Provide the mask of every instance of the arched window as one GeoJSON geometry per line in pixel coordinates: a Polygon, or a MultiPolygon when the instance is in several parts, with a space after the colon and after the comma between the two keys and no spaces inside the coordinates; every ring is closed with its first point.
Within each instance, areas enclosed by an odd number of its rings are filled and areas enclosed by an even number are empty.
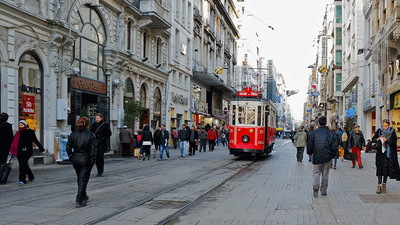
{"type": "Polygon", "coordinates": [[[143,108],[147,108],[147,102],[146,89],[144,85],[142,85],[140,91],[140,101],[142,102],[142,106],[143,108]]]}
{"type": "Polygon", "coordinates": [[[75,28],[81,32],[82,36],[75,41],[74,55],[74,59],[73,66],[80,69],[80,75],[82,78],[86,78],[103,82],[106,82],[106,77],[104,71],[104,45],[106,40],[105,29],[104,25],[98,13],[95,9],[85,5],[79,9],[77,14],[75,18],[74,24],[75,28]]]}
{"type": "Polygon", "coordinates": [[[125,83],[124,98],[124,106],[130,102],[134,101],[134,90],[133,85],[131,79],[127,79],[125,83]]]}
{"type": "Polygon", "coordinates": [[[154,101],[153,108],[154,114],[161,114],[161,93],[159,88],[156,88],[154,94],[154,101]]]}

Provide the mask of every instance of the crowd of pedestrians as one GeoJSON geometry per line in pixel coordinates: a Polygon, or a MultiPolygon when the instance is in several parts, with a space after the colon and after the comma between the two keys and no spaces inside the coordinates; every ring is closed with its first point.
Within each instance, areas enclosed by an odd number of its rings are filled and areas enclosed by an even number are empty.
{"type": "Polygon", "coordinates": [[[340,127],[336,130],[326,127],[327,119],[323,116],[318,119],[319,128],[315,130],[316,124],[310,124],[306,130],[306,135],[302,126],[294,137],[294,144],[297,150],[296,158],[298,162],[302,162],[304,147],[306,147],[309,157],[309,161],[313,163],[313,183],[312,188],[314,197],[318,197],[319,192],[323,195],[327,195],[328,182],[330,169],[337,170],[337,162],[340,157],[342,161],[351,160],[352,164],[351,168],[355,168],[357,162],[359,170],[363,168],[362,157],[362,150],[376,151],[375,159],[376,173],[378,183],[376,193],[386,193],[386,187],[388,178],[394,179],[400,182],[400,171],[397,152],[397,136],[394,128],[390,126],[390,121],[387,119],[383,120],[381,127],[377,130],[372,138],[366,143],[365,138],[360,129],[360,125],[354,124],[352,130],[348,130],[346,126],[344,132],[340,127]]]}

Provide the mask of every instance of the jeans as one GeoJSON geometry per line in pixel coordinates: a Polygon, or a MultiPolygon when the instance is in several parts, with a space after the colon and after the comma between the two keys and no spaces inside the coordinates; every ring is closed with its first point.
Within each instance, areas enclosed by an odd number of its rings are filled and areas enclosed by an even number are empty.
{"type": "Polygon", "coordinates": [[[353,147],[352,149],[352,153],[354,153],[354,159],[352,161],[353,166],[357,165],[356,164],[356,158],[358,161],[358,165],[361,166],[362,166],[361,153],[361,152],[360,148],[356,147],[353,147]]]}
{"type": "Polygon", "coordinates": [[[199,152],[203,151],[202,150],[202,148],[205,153],[206,149],[207,140],[200,140],[200,148],[199,152]]]}
{"type": "Polygon", "coordinates": [[[300,162],[303,160],[304,148],[305,147],[297,147],[297,161],[300,162]]]}
{"type": "Polygon", "coordinates": [[[167,157],[169,159],[170,157],[169,150],[168,146],[162,145],[160,145],[160,153],[159,158],[162,159],[163,159],[163,153],[165,149],[167,157]]]}
{"type": "Polygon", "coordinates": [[[321,187],[320,188],[321,193],[325,194],[327,190],[328,186],[329,171],[331,163],[332,160],[329,161],[324,163],[318,164],[314,164],[313,173],[313,187],[316,183],[317,184],[321,187]],[[320,184],[320,178],[322,174],[322,180],[320,184]]]}
{"type": "Polygon", "coordinates": [[[78,188],[78,192],[76,198],[76,202],[82,202],[87,195],[86,190],[88,182],[90,177],[90,173],[92,168],[92,165],[84,165],[86,166],[78,165],[73,165],[74,168],[76,172],[77,178],[78,188]]]}
{"type": "Polygon", "coordinates": [[[218,136],[217,140],[217,144],[219,147],[220,142],[220,138],[218,136]]]}
{"type": "Polygon", "coordinates": [[[186,143],[188,142],[184,141],[181,141],[180,144],[181,156],[185,157],[183,156],[185,156],[186,148],[186,143]]]}

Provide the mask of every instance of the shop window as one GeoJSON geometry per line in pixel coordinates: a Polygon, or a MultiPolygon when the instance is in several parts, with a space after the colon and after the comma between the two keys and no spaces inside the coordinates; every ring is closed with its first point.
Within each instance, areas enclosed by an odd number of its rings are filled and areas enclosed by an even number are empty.
{"type": "Polygon", "coordinates": [[[134,101],[134,91],[133,84],[131,79],[127,79],[125,83],[124,98],[124,106],[129,103],[133,101],[134,101]]]}
{"type": "Polygon", "coordinates": [[[161,93],[159,88],[156,88],[155,92],[154,93],[154,101],[153,108],[154,114],[161,114],[161,93]]]}
{"type": "Polygon", "coordinates": [[[28,53],[23,55],[19,61],[18,76],[19,93],[18,96],[18,114],[19,120],[26,120],[27,124],[29,128],[35,131],[38,138],[40,141],[42,130],[41,131],[42,123],[41,125],[42,117],[42,72],[41,67],[37,59],[34,55],[28,53]]]}
{"type": "Polygon", "coordinates": [[[257,125],[259,126],[263,125],[262,123],[261,116],[262,118],[262,113],[261,108],[263,107],[259,106],[258,105],[257,118],[258,116],[257,125]]]}
{"type": "Polygon", "coordinates": [[[238,124],[246,124],[245,118],[246,116],[245,111],[245,107],[243,106],[239,106],[238,109],[238,124]]]}
{"type": "Polygon", "coordinates": [[[104,25],[99,15],[96,10],[85,5],[79,9],[76,17],[74,23],[75,28],[81,32],[82,36],[75,41],[74,54],[73,67],[79,68],[81,77],[99,81],[106,82],[106,77],[104,71],[104,45],[106,40],[105,29],[104,25]]]}

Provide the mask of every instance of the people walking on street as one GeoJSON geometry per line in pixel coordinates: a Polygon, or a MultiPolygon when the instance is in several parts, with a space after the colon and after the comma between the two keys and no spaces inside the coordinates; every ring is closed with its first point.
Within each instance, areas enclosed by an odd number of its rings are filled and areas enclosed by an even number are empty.
{"type": "Polygon", "coordinates": [[[29,128],[25,120],[19,120],[19,129],[15,135],[11,145],[11,154],[17,157],[19,165],[19,184],[20,186],[24,185],[28,182],[32,182],[35,178],[28,164],[28,160],[29,160],[33,153],[33,144],[34,142],[41,152],[44,152],[45,150],[42,145],[38,140],[36,136],[35,131],[29,128]],[[28,176],[28,181],[26,180],[26,176],[28,176]]]}
{"type": "MultiPolygon", "coordinates": [[[[343,132],[341,140],[341,145],[344,150],[344,155],[347,155],[349,153],[349,149],[348,134],[345,132],[343,132]]],[[[344,160],[346,161],[343,156],[341,160],[343,161],[344,160]]]]}
{"type": "Polygon", "coordinates": [[[128,130],[126,124],[120,132],[119,137],[122,148],[122,156],[125,157],[130,157],[130,150],[131,134],[131,130],[128,130]]]}
{"type": "Polygon", "coordinates": [[[354,159],[352,160],[352,164],[353,164],[352,168],[355,168],[356,162],[357,159],[358,163],[359,169],[362,169],[363,167],[361,157],[361,150],[365,148],[365,141],[364,136],[360,130],[360,126],[359,125],[355,125],[354,127],[354,131],[353,131],[350,133],[349,142],[351,150],[354,155],[354,159]]]}
{"type": "Polygon", "coordinates": [[[150,153],[151,146],[153,143],[154,142],[152,133],[150,130],[150,129],[149,125],[145,125],[142,132],[142,137],[143,155],[143,160],[144,162],[147,156],[148,160],[150,160],[151,151],[150,153]]]}
{"type": "Polygon", "coordinates": [[[107,151],[108,147],[108,140],[112,134],[110,128],[109,124],[104,121],[103,120],[103,115],[100,113],[96,113],[95,118],[96,122],[93,124],[90,131],[96,135],[97,144],[96,163],[97,171],[97,176],[103,177],[104,167],[104,153],[107,151]]]}
{"type": "Polygon", "coordinates": [[[307,153],[313,156],[313,162],[314,166],[313,171],[313,193],[314,197],[318,197],[318,192],[320,189],[321,195],[327,195],[328,182],[329,176],[329,172],[331,161],[338,152],[338,147],[335,133],[329,129],[326,125],[326,117],[322,116],[318,120],[320,127],[312,133],[309,141],[307,147],[307,153]],[[322,174],[322,181],[319,180],[322,174]]]}
{"type": "Polygon", "coordinates": [[[211,127],[208,132],[208,136],[207,139],[209,142],[209,152],[214,150],[215,142],[217,139],[217,134],[215,130],[214,131],[215,127],[211,127]]]}
{"type": "Polygon", "coordinates": [[[164,150],[165,150],[167,157],[168,161],[170,159],[169,146],[169,133],[165,128],[165,124],[162,124],[161,127],[159,142],[158,143],[160,147],[160,153],[158,161],[159,160],[160,162],[163,158],[163,154],[164,150]]]}
{"type": "Polygon", "coordinates": [[[303,159],[304,149],[306,147],[307,139],[307,134],[303,131],[303,127],[300,127],[299,130],[294,137],[294,141],[295,146],[297,149],[297,162],[302,162],[303,159]]]}
{"type": "Polygon", "coordinates": [[[78,192],[76,197],[76,201],[75,206],[77,208],[86,206],[89,199],[86,191],[87,185],[89,181],[91,171],[96,159],[96,136],[91,132],[87,129],[89,125],[89,120],[85,117],[81,117],[77,122],[78,130],[74,131],[69,137],[66,146],[66,151],[75,170],[77,176],[78,192]]]}
{"type": "Polygon", "coordinates": [[[182,130],[179,131],[178,136],[178,140],[180,144],[181,156],[181,157],[185,158],[186,152],[186,146],[187,142],[189,139],[189,132],[186,128],[186,125],[182,125],[182,130]]]}
{"type": "Polygon", "coordinates": [[[157,151],[159,150],[160,133],[160,127],[156,127],[158,128],[154,131],[154,135],[153,136],[155,149],[154,151],[153,158],[156,158],[157,151]]]}
{"type": "Polygon", "coordinates": [[[223,129],[221,133],[221,141],[223,146],[225,147],[225,145],[227,145],[226,137],[226,133],[227,133],[225,129],[223,129]]]}
{"type": "Polygon", "coordinates": [[[200,132],[199,135],[200,143],[200,147],[199,151],[200,153],[203,149],[203,152],[206,152],[206,147],[208,134],[207,133],[205,130],[205,128],[203,127],[200,132]]]}
{"type": "Polygon", "coordinates": [[[10,150],[11,144],[13,140],[13,136],[12,126],[11,124],[7,122],[8,118],[8,114],[4,112],[0,114],[0,157],[0,163],[6,163],[10,150]]]}
{"type": "Polygon", "coordinates": [[[173,143],[174,149],[177,149],[178,143],[178,130],[175,128],[174,128],[172,133],[173,143]]]}
{"type": "Polygon", "coordinates": [[[139,148],[140,148],[140,149],[139,153],[138,158],[140,161],[141,157],[143,157],[143,152],[142,137],[142,130],[138,130],[136,140],[136,147],[139,148]]]}
{"type": "Polygon", "coordinates": [[[195,155],[196,147],[196,143],[198,139],[198,133],[195,129],[194,125],[192,125],[191,130],[189,132],[189,154],[190,156],[195,155]]]}
{"type": "MultiPolygon", "coordinates": [[[[337,161],[339,157],[339,150],[338,148],[338,152],[333,159],[333,164],[332,162],[330,168],[336,170],[337,165],[337,161]]],[[[336,131],[335,133],[335,129],[332,129],[332,130],[335,134],[336,135],[337,145],[340,146],[340,139],[338,134],[337,133],[336,131]]]]}
{"type": "MultiPolygon", "coordinates": [[[[311,123],[308,130],[307,135],[307,150],[309,147],[308,148],[309,144],[309,140],[311,140],[311,136],[314,131],[315,128],[315,124],[313,123],[311,123]]],[[[312,157],[313,156],[309,155],[309,160],[307,161],[312,162],[312,157]]]]}
{"type": "Polygon", "coordinates": [[[397,149],[397,137],[396,132],[393,127],[390,127],[390,122],[388,119],[384,119],[381,127],[377,130],[371,140],[379,146],[376,152],[375,160],[376,170],[376,175],[378,178],[378,186],[376,192],[378,194],[382,193],[386,193],[387,178],[389,177],[392,179],[399,179],[400,177],[398,158],[397,149]]]}

